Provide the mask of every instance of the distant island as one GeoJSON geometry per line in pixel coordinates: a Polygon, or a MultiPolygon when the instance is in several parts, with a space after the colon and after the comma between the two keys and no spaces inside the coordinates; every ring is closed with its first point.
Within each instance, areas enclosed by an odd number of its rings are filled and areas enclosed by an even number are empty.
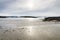
{"type": "Polygon", "coordinates": [[[22,18],[37,18],[39,17],[31,16],[19,16],[22,18]]]}
{"type": "Polygon", "coordinates": [[[31,16],[0,16],[0,18],[37,18],[39,17],[31,16]]]}

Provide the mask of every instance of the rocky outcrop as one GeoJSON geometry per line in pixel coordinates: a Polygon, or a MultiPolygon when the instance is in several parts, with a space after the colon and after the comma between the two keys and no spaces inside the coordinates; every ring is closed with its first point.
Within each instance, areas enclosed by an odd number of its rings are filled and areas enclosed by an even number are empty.
{"type": "Polygon", "coordinates": [[[43,20],[44,21],[51,21],[55,20],[56,21],[60,21],[60,17],[48,17],[43,20]]]}

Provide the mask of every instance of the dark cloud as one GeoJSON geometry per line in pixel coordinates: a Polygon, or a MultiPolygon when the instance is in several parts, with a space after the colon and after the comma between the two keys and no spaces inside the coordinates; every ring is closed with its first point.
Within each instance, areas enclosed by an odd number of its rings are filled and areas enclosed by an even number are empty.
{"type": "Polygon", "coordinates": [[[0,0],[0,11],[6,9],[10,3],[14,2],[16,0],[0,0]]]}

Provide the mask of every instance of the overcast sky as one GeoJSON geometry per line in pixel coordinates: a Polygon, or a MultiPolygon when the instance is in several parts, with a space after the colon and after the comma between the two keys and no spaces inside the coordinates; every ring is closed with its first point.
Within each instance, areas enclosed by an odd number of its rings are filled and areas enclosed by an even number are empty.
{"type": "Polygon", "coordinates": [[[38,16],[60,16],[60,0],[0,0],[0,15],[7,15],[5,16],[12,15],[16,15],[20,16],[24,15],[28,15],[31,16],[29,15],[38,16]]]}

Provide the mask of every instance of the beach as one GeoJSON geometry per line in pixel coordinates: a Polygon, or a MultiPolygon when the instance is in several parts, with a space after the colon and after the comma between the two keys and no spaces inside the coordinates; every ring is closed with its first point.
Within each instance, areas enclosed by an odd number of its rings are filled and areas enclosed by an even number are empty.
{"type": "Polygon", "coordinates": [[[0,40],[60,40],[60,22],[43,22],[41,19],[37,18],[0,18],[0,40]]]}

